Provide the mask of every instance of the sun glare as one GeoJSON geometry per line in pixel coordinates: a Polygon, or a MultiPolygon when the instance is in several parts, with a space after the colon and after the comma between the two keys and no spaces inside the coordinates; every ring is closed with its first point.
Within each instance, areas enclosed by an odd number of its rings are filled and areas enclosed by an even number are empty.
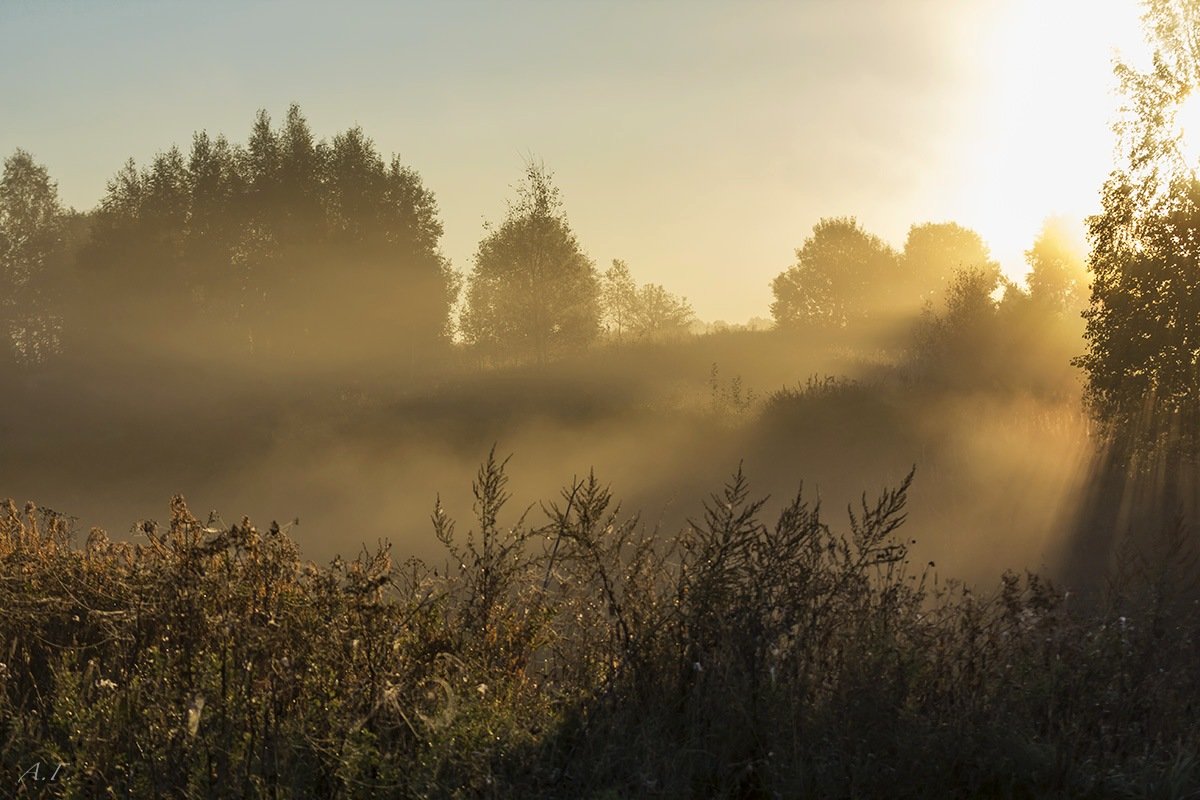
{"type": "MultiPolygon", "coordinates": [[[[1116,53],[1142,67],[1137,4],[1131,0],[1097,4],[1082,16],[1077,5],[1065,0],[1017,0],[1006,8],[992,30],[982,55],[989,67],[977,92],[975,123],[952,216],[965,219],[982,233],[1010,278],[1020,281],[1029,267],[1024,256],[1047,217],[1060,215],[1079,222],[1097,211],[1100,186],[1112,167],[1115,142],[1111,126],[1120,104],[1112,74],[1112,58],[1116,53]]],[[[1197,103],[1196,123],[1189,126],[1200,144],[1200,107],[1197,103]]]]}
{"type": "Polygon", "coordinates": [[[1193,170],[1200,168],[1200,92],[1194,91],[1178,106],[1175,117],[1175,126],[1179,137],[1178,144],[1180,154],[1188,166],[1193,170]]]}

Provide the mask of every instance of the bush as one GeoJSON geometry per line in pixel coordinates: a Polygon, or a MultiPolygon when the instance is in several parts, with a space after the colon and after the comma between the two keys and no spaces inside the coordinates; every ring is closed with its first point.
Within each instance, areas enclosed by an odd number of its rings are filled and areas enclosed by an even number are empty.
{"type": "Polygon", "coordinates": [[[199,521],[176,496],[167,530],[143,522],[138,543],[113,542],[94,529],[83,547],[72,547],[70,521],[56,513],[7,503],[0,520],[0,761],[6,775],[21,775],[34,764],[65,765],[55,781],[17,784],[24,796],[95,797],[767,797],[1084,796],[1182,797],[1200,785],[1196,619],[1155,569],[1128,576],[1103,604],[1077,605],[1036,576],[1005,575],[998,593],[985,598],[910,564],[908,540],[900,538],[911,477],[850,513],[846,531],[836,532],[799,492],[770,525],[740,470],[704,504],[700,517],[675,536],[660,535],[625,514],[593,474],[540,507],[542,522],[502,522],[509,501],[505,463],[491,455],[475,479],[476,528],[463,537],[437,503],[432,526],[454,561],[448,575],[415,560],[394,566],[386,546],[325,568],[302,562],[283,528],[199,521]]]}

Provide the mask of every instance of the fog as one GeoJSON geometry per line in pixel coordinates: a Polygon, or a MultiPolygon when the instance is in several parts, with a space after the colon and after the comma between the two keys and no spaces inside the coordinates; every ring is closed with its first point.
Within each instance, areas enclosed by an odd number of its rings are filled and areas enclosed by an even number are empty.
{"type": "Polygon", "coordinates": [[[886,242],[849,216],[820,219],[770,286],[775,301],[754,324],[702,323],[677,288],[641,282],[638,264],[597,264],[573,230],[552,170],[529,160],[503,218],[487,222],[471,265],[454,268],[443,255],[437,201],[416,170],[382,153],[359,127],[317,141],[298,106],[279,121],[260,111],[245,142],[197,132],[189,148],[170,146],[143,167],[131,162],[116,171],[100,206],[84,213],[62,209],[49,171],[23,150],[5,161],[6,390],[0,398],[0,493],[73,515],[81,536],[94,525],[120,536],[141,520],[161,518],[175,493],[216,524],[300,520],[289,529],[307,558],[323,561],[389,540],[401,554],[444,558],[428,520],[437,497],[464,528],[472,518],[471,478],[490,450],[510,459],[510,522],[528,508],[534,521],[565,485],[593,471],[647,527],[672,537],[740,467],[771,509],[782,507],[800,488],[834,519],[916,470],[906,531],[915,558],[955,580],[993,582],[1004,569],[1033,569],[1081,584],[1098,580],[1123,528],[1163,497],[1163,481],[1116,508],[1105,499],[1114,476],[1141,474],[1098,433],[1081,362],[1090,275],[1070,221],[1049,219],[1026,253],[1029,272],[1023,286],[1008,280],[979,233],[950,221],[914,222],[903,244],[886,242]]]}
{"type": "MultiPolygon", "coordinates": [[[[290,531],[306,557],[321,562],[390,539],[397,552],[439,561],[444,556],[428,521],[436,496],[465,528],[471,521],[471,480],[490,449],[510,458],[510,523],[532,504],[531,520],[542,519],[537,504],[593,470],[629,511],[639,511],[644,524],[672,534],[701,512],[701,503],[742,465],[754,491],[777,509],[801,487],[837,520],[847,507],[916,471],[905,537],[916,540],[913,558],[936,563],[938,574],[991,583],[1004,568],[1058,571],[1093,450],[1086,416],[1074,394],[1040,395],[1022,387],[924,386],[877,349],[858,359],[853,349],[775,331],[710,333],[672,342],[600,346],[548,363],[481,367],[457,352],[422,370],[287,371],[178,363],[139,370],[41,371],[11,385],[5,396],[5,453],[0,470],[3,493],[76,516],[81,532],[98,525],[119,536],[141,519],[164,519],[168,498],[180,492],[200,517],[214,509],[226,525],[247,515],[260,524],[300,519],[290,531]]],[[[1064,364],[1061,378],[1069,386],[1074,376],[1064,364]]]]}

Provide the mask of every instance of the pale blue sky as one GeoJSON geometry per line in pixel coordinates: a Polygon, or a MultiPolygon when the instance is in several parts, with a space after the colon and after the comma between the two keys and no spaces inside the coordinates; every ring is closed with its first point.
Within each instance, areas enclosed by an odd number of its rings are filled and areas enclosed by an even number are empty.
{"type": "Polygon", "coordinates": [[[385,154],[398,152],[436,194],[446,229],[443,250],[465,272],[486,219],[499,219],[528,154],[553,169],[579,240],[600,266],[623,257],[640,280],[660,282],[690,298],[702,318],[736,320],[768,315],[769,285],[821,216],[856,214],[866,226],[899,245],[910,223],[953,218],[979,229],[1014,275],[1040,220],[1050,213],[1086,214],[1109,164],[1110,48],[1137,39],[1132,0],[972,0],[795,0],[791,2],[709,2],[693,0],[377,3],[0,0],[0,154],[22,146],[50,168],[65,203],[84,209],[97,204],[107,181],[129,156],[143,162],[202,128],[242,142],[259,107],[278,117],[297,101],[320,138],[359,123],[385,154]]]}

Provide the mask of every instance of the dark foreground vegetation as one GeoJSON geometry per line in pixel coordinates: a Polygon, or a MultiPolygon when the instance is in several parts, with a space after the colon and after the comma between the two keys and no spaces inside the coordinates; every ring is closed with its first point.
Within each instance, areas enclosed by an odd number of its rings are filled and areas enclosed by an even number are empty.
{"type": "Polygon", "coordinates": [[[1101,188],[1101,212],[1088,220],[1087,258],[1053,222],[1031,244],[1024,287],[1006,279],[979,234],[948,221],[914,225],[898,250],[849,217],[820,220],[772,285],[771,317],[738,329],[697,321],[689,303],[615,259],[602,273],[575,236],[549,171],[531,162],[505,214],[486,228],[467,272],[443,257],[436,201],[415,170],[381,154],[359,128],[318,141],[295,105],[278,126],[261,112],[244,145],[205,133],[116,173],[97,209],[64,210],[48,170],[20,149],[4,161],[0,192],[0,493],[42,497],[94,519],[183,488],[228,508],[263,502],[304,514],[328,554],[389,531],[495,441],[517,442],[537,490],[586,463],[624,484],[572,480],[553,501],[513,508],[504,464],[489,456],[474,483],[472,532],[454,530],[471,501],[438,498],[431,536],[395,532],[411,559],[396,567],[385,544],[322,568],[301,559],[297,531],[198,519],[177,496],[167,526],[139,522],[128,542],[75,532],[73,519],[33,506],[0,505],[0,795],[88,798],[639,797],[1200,797],[1200,293],[1200,177],[1179,148],[1174,114],[1196,87],[1198,11],[1191,0],[1147,0],[1144,21],[1158,52],[1151,74],[1117,64],[1128,103],[1118,165],[1101,188]],[[779,507],[758,500],[741,469],[688,518],[686,503],[740,458],[777,502],[798,475],[817,485],[779,507]],[[828,523],[818,501],[891,485],[828,523]],[[645,509],[651,524],[620,511],[614,493],[645,509]],[[1036,564],[1047,571],[998,575],[1005,566],[1036,564]],[[943,583],[933,560],[966,583],[943,583]]]}
{"type": "Polygon", "coordinates": [[[1032,575],[1007,575],[990,595],[939,582],[932,564],[913,565],[903,523],[911,476],[834,525],[800,494],[769,522],[740,470],[704,504],[694,523],[670,537],[623,513],[602,483],[590,475],[526,514],[508,504],[504,465],[490,456],[474,483],[477,521],[463,536],[438,503],[431,519],[446,562],[393,564],[387,545],[323,569],[304,562],[284,529],[198,520],[177,496],[167,527],[144,522],[137,543],[113,542],[96,529],[78,546],[63,516],[9,503],[0,515],[0,747],[4,779],[19,796],[104,797],[1186,797],[1200,785],[1200,641],[1191,546],[1177,527],[1151,557],[1128,551],[1102,597],[1071,597],[1032,575]]]}

